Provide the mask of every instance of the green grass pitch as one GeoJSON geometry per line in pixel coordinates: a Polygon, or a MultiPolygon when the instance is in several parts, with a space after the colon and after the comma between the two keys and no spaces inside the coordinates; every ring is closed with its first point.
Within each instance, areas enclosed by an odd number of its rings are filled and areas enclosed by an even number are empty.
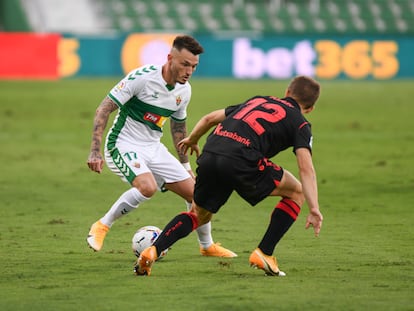
{"type": "MultiPolygon", "coordinates": [[[[0,310],[289,310],[414,310],[414,240],[413,217],[414,197],[414,84],[412,80],[389,82],[322,82],[322,94],[314,112],[308,116],[313,126],[314,138],[314,161],[318,176],[320,204],[325,220],[319,239],[304,228],[307,211],[306,205],[296,223],[275,250],[280,266],[287,274],[286,278],[265,277],[261,270],[254,270],[248,266],[249,253],[256,247],[264,232],[271,212],[278,199],[268,198],[253,208],[235,195],[214,219],[213,232],[215,240],[238,253],[239,257],[230,260],[200,257],[195,233],[178,242],[161,262],[155,264],[151,277],[134,277],[132,270],[135,258],[129,245],[134,231],[144,225],[155,225],[162,228],[170,218],[184,209],[183,201],[171,193],[159,193],[132,213],[119,220],[108,234],[103,250],[96,254],[87,248],[85,240],[90,225],[107,210],[112,203],[128,186],[106,168],[101,175],[90,172],[86,166],[95,108],[118,79],[74,80],[52,82],[32,81],[0,81],[1,102],[0,107],[0,310]]],[[[205,113],[243,100],[257,94],[283,96],[287,82],[258,81],[208,80],[193,78],[193,99],[189,109],[189,129],[205,113]]],[[[295,156],[288,149],[274,161],[297,175],[295,156]]],[[[172,148],[168,124],[163,141],[172,148]]]]}

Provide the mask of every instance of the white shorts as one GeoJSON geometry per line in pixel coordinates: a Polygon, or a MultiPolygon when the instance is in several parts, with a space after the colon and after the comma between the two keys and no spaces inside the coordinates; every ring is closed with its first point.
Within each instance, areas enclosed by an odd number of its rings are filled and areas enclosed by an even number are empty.
{"type": "Polygon", "coordinates": [[[108,168],[122,179],[122,180],[131,184],[135,177],[144,173],[151,172],[155,178],[159,189],[166,183],[170,183],[182,181],[191,177],[187,171],[177,159],[168,150],[162,143],[156,143],[143,146],[128,144],[119,144],[110,152],[105,148],[105,158],[108,168]]]}

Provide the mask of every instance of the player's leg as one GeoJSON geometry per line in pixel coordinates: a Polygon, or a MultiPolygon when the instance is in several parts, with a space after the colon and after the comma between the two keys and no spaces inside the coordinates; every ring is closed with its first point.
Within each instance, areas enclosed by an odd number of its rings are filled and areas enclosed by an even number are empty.
{"type": "Polygon", "coordinates": [[[171,247],[174,243],[188,235],[199,226],[210,222],[211,218],[229,198],[233,190],[232,186],[221,177],[222,167],[216,163],[215,159],[210,157],[206,152],[199,159],[197,182],[195,186],[193,203],[191,211],[182,213],[173,218],[164,228],[161,234],[152,246],[143,251],[137,261],[134,270],[137,275],[150,275],[151,271],[152,265],[158,257],[163,247],[171,247]]]}
{"type": "Polygon", "coordinates": [[[303,203],[303,196],[300,182],[289,172],[265,158],[264,158],[256,165],[249,164],[235,168],[236,172],[236,191],[248,202],[253,206],[269,196],[281,196],[282,200],[277,204],[271,216],[271,221],[263,238],[258,247],[251,255],[249,259],[251,265],[264,270],[268,275],[285,275],[279,271],[276,258],[272,256],[276,245],[293,223],[297,216],[303,203]],[[248,179],[249,183],[244,182],[248,179]]]}
{"type": "Polygon", "coordinates": [[[264,270],[269,275],[285,276],[285,273],[279,270],[276,258],[272,256],[277,244],[293,224],[300,212],[300,209],[304,201],[301,184],[289,171],[284,170],[282,180],[275,179],[276,184],[278,184],[276,190],[275,188],[269,196],[281,196],[282,198],[276,206],[271,215],[270,222],[264,235],[256,250],[251,255],[249,259],[250,265],[264,270]]]}
{"type": "MultiPolygon", "coordinates": [[[[188,211],[191,209],[193,192],[194,188],[194,181],[192,177],[187,179],[179,182],[169,183],[164,185],[165,188],[175,193],[184,198],[187,210],[188,211]]],[[[204,225],[197,228],[196,230],[201,250],[207,249],[214,244],[211,232],[211,223],[209,222],[204,225]]]]}
{"type": "Polygon", "coordinates": [[[192,208],[190,212],[184,212],[174,217],[165,227],[162,232],[153,245],[145,249],[137,260],[134,269],[135,275],[151,275],[152,266],[160,255],[163,249],[168,249],[179,240],[184,238],[199,226],[202,226],[212,221],[211,220],[213,213],[205,209],[198,206],[193,202],[192,208]]]}
{"type": "Polygon", "coordinates": [[[157,249],[157,256],[161,253],[160,249],[165,245],[168,247],[166,249],[170,247],[177,241],[185,237],[200,226],[202,226],[210,222],[213,214],[205,209],[202,208],[193,203],[192,209],[188,212],[184,212],[178,215],[171,220],[165,227],[160,235],[160,237],[155,241],[154,245],[157,249]]]}
{"type": "Polygon", "coordinates": [[[150,199],[157,190],[156,182],[151,172],[147,172],[136,176],[133,180],[132,184],[132,188],[124,192],[101,219],[100,221],[107,226],[111,227],[116,220],[123,216],[127,214],[138,207],[142,203],[150,199]]]}
{"type": "Polygon", "coordinates": [[[297,178],[287,170],[284,170],[282,179],[278,185],[270,195],[271,196],[280,196],[282,198],[275,207],[272,213],[270,222],[266,232],[262,240],[259,245],[264,254],[269,255],[273,254],[276,245],[293,224],[299,215],[301,207],[304,202],[304,197],[301,184],[297,178]]]}
{"type": "Polygon", "coordinates": [[[194,230],[198,227],[210,222],[212,215],[212,213],[193,204],[191,211],[182,213],[177,215],[165,226],[160,235],[154,243],[154,244],[143,251],[137,260],[134,269],[135,275],[150,275],[153,264],[160,255],[163,247],[169,248],[179,240],[184,238],[190,234],[194,230]]]}
{"type": "MultiPolygon", "coordinates": [[[[164,187],[182,197],[186,201],[187,210],[190,209],[193,196],[195,182],[193,179],[177,159],[169,153],[167,149],[163,146],[157,153],[157,157],[152,163],[151,168],[155,175],[158,181],[160,175],[165,182],[164,187]]],[[[196,229],[197,234],[200,247],[200,253],[205,256],[224,257],[230,258],[238,256],[233,252],[223,247],[218,243],[215,244],[211,233],[211,222],[207,222],[196,229]]]]}
{"type": "Polygon", "coordinates": [[[109,169],[120,177],[124,181],[130,183],[132,187],[123,193],[112,205],[105,215],[92,225],[87,238],[87,242],[92,249],[99,251],[102,247],[107,233],[115,221],[138,207],[140,203],[147,201],[157,190],[157,186],[154,177],[145,164],[146,160],[139,157],[135,151],[129,151],[133,149],[124,148],[122,151],[115,150],[110,153],[108,152],[105,153],[106,162],[109,169]]]}

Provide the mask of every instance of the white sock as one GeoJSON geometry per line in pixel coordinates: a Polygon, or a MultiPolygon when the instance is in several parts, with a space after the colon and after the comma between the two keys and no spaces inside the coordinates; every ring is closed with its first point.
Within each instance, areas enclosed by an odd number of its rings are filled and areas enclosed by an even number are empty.
{"type": "MultiPolygon", "coordinates": [[[[198,240],[200,245],[203,249],[207,249],[209,247],[214,243],[213,240],[211,232],[211,222],[209,222],[197,228],[196,231],[198,236],[198,240]]],[[[185,202],[187,207],[187,211],[191,209],[191,203],[187,202],[185,202]]]]}
{"type": "Polygon", "coordinates": [[[132,210],[138,208],[139,204],[148,200],[149,199],[141,194],[138,189],[134,187],[123,193],[113,205],[110,209],[100,220],[102,223],[110,227],[111,227],[114,222],[119,218],[130,212],[132,210]]]}

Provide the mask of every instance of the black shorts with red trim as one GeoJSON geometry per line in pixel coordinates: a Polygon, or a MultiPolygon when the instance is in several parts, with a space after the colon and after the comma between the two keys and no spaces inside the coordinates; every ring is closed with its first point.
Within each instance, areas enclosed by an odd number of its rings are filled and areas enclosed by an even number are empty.
{"type": "Polygon", "coordinates": [[[226,202],[234,190],[245,200],[253,206],[260,202],[265,198],[276,188],[283,176],[283,168],[273,163],[269,160],[265,158],[260,159],[256,162],[248,161],[242,158],[238,159],[225,156],[204,151],[197,160],[197,174],[194,195],[194,201],[201,207],[215,214],[226,202]]]}

